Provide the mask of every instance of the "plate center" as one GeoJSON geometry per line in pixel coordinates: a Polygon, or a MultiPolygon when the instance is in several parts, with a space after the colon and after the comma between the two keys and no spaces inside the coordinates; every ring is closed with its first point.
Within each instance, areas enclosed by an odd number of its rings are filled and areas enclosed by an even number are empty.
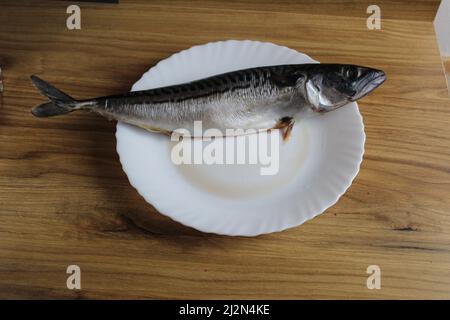
{"type": "Polygon", "coordinates": [[[248,198],[264,196],[279,191],[285,186],[289,185],[297,176],[307,169],[308,159],[312,157],[311,138],[311,128],[305,120],[296,125],[288,141],[283,141],[279,132],[266,133],[237,137],[216,138],[223,141],[200,141],[194,142],[192,138],[182,142],[170,142],[169,149],[172,158],[176,143],[182,143],[193,153],[195,148],[193,144],[198,143],[197,153],[201,151],[203,158],[203,164],[193,164],[195,155],[191,154],[191,163],[176,165],[178,172],[193,186],[214,195],[229,198],[248,198]],[[223,151],[217,159],[222,162],[212,164],[206,163],[206,157],[210,154],[208,148],[213,142],[218,146],[223,145],[223,151]],[[246,163],[238,163],[239,155],[246,163]],[[263,148],[264,142],[267,148],[263,148]]]}

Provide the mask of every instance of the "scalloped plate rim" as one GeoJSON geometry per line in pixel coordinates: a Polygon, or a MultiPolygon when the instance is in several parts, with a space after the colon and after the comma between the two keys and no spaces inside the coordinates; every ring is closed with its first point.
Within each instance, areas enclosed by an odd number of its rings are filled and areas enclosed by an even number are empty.
{"type": "MultiPolygon", "coordinates": [[[[243,233],[227,231],[223,231],[205,227],[201,224],[198,224],[194,221],[187,221],[180,219],[176,213],[165,210],[163,203],[159,203],[158,199],[152,198],[151,195],[142,192],[139,185],[131,177],[132,175],[122,153],[124,140],[120,138],[121,132],[127,125],[118,122],[116,133],[117,143],[116,148],[122,168],[126,174],[130,183],[144,199],[163,215],[167,216],[173,220],[186,226],[191,227],[203,232],[234,236],[255,236],[268,233],[278,232],[298,226],[320,214],[335,204],[348,189],[359,172],[364,153],[365,138],[363,119],[358,109],[357,113],[361,127],[361,152],[355,162],[352,174],[348,174],[346,181],[341,182],[342,189],[331,199],[327,203],[323,203],[317,211],[301,217],[293,223],[286,223],[279,227],[253,228],[253,231],[247,231],[243,233]]],[[[223,41],[211,42],[204,44],[196,45],[192,47],[173,54],[167,58],[160,61],[143,74],[139,80],[133,86],[133,90],[141,81],[145,81],[146,77],[151,76],[151,73],[158,70],[175,57],[206,46],[233,44],[256,43],[260,45],[268,45],[277,48],[281,48],[302,56],[314,61],[305,54],[298,52],[293,49],[268,42],[263,42],[248,40],[227,40],[223,41]]],[[[260,64],[262,65],[269,65],[271,64],[260,64]]]]}

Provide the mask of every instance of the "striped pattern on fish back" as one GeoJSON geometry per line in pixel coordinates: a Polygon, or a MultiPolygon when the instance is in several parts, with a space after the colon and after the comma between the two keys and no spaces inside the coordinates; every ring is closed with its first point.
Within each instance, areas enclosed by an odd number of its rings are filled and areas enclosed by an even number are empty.
{"type": "Polygon", "coordinates": [[[141,91],[131,92],[124,95],[107,97],[112,103],[123,104],[126,100],[126,104],[142,104],[149,105],[175,103],[185,100],[202,98],[222,93],[245,89],[271,86],[275,89],[285,86],[293,86],[295,82],[284,76],[286,68],[292,67],[287,65],[285,66],[277,66],[254,68],[227,73],[183,84],[153,89],[141,91]]]}

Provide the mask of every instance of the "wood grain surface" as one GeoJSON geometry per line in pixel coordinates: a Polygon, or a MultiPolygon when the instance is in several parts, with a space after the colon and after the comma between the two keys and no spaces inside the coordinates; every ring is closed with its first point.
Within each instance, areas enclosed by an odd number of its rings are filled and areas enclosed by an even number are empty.
{"type": "Polygon", "coordinates": [[[438,3],[434,1],[377,1],[382,13],[382,30],[367,30],[366,23],[368,1],[211,1],[164,1],[124,0],[118,5],[79,3],[82,11],[82,30],[66,29],[66,2],[2,0],[0,4],[0,65],[3,70],[5,86],[0,114],[0,298],[250,298],[296,299],[301,298],[395,298],[450,298],[450,104],[432,22],[438,3]],[[364,159],[359,175],[338,203],[323,214],[299,227],[282,232],[253,238],[219,236],[201,233],[166,218],[145,202],[129,184],[115,152],[115,124],[95,115],[81,112],[55,119],[35,119],[29,109],[44,100],[30,83],[29,76],[36,73],[76,97],[82,98],[125,92],[150,67],[172,54],[193,45],[224,39],[248,39],[274,42],[303,52],[320,61],[368,65],[386,70],[389,79],[376,93],[365,98],[360,104],[367,136],[364,159]],[[71,264],[80,265],[82,289],[73,291],[66,288],[66,267],[71,264]],[[366,267],[378,264],[382,273],[380,291],[366,288],[366,267]]]}

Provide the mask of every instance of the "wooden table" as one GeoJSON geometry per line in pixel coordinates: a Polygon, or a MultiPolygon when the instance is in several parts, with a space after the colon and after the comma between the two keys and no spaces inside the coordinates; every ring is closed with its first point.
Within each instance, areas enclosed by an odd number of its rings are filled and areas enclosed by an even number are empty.
{"type": "Polygon", "coordinates": [[[368,1],[282,1],[278,4],[256,0],[245,2],[128,0],[118,5],[80,4],[82,12],[82,29],[69,31],[66,27],[66,2],[3,0],[0,5],[0,64],[3,69],[5,89],[0,115],[0,298],[391,298],[450,298],[450,105],[432,23],[438,5],[436,1],[417,2],[377,1],[382,13],[382,30],[368,30],[366,26],[368,1]],[[79,112],[66,117],[43,120],[30,116],[30,108],[44,100],[30,83],[29,75],[37,74],[77,97],[84,98],[126,91],[151,66],[175,52],[194,45],[224,39],[251,39],[272,42],[299,50],[322,62],[354,63],[379,67],[387,72],[389,79],[376,93],[365,98],[360,104],[367,136],[365,156],[358,178],[338,203],[323,214],[299,227],[278,233],[251,238],[235,238],[201,233],[172,221],[155,211],[129,184],[115,152],[115,124],[92,114],[79,112]],[[82,290],[68,290],[66,268],[73,263],[81,267],[82,290]],[[381,290],[369,290],[366,286],[368,265],[378,265],[381,269],[381,290]]]}

